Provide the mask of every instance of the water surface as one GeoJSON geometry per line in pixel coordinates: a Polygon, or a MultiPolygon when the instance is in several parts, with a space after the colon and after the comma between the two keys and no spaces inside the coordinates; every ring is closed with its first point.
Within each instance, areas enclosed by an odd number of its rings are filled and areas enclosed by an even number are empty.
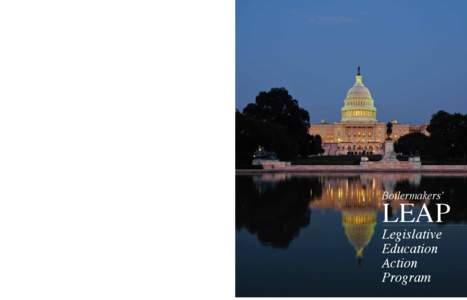
{"type": "MultiPolygon", "coordinates": [[[[277,173],[273,174],[236,175],[236,296],[467,296],[467,228],[464,224],[467,220],[467,177],[448,175],[395,174],[391,173],[377,174],[286,174],[277,173]],[[393,224],[383,223],[383,206],[382,195],[384,191],[411,193],[427,192],[432,193],[444,192],[442,201],[452,207],[442,224],[393,224]],[[382,233],[385,228],[394,231],[408,229],[443,231],[443,238],[438,241],[427,241],[423,243],[438,246],[438,253],[433,255],[408,254],[388,255],[380,254],[383,247],[382,233]],[[431,274],[431,283],[381,283],[384,270],[394,274],[431,274]],[[417,260],[417,269],[398,269],[382,270],[381,266],[387,257],[394,259],[417,260]]],[[[411,201],[391,201],[389,213],[393,218],[400,213],[400,204],[411,201]]],[[[412,201],[419,208],[424,202],[435,215],[436,201],[412,201]]],[[[406,245],[417,245],[423,242],[406,241],[400,243],[406,245]]]]}

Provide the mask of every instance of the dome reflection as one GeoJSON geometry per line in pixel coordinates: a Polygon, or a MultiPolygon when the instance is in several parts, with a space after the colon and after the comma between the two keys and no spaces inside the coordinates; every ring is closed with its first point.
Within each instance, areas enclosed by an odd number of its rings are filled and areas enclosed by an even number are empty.
{"type": "MultiPolygon", "coordinates": [[[[342,223],[345,235],[348,241],[353,248],[359,263],[364,254],[364,250],[371,241],[375,231],[375,227],[377,223],[377,212],[384,209],[382,198],[384,191],[392,192],[396,183],[402,181],[408,182],[415,185],[420,182],[420,174],[366,174],[344,177],[331,177],[327,176],[320,179],[323,187],[321,197],[309,202],[312,209],[341,211],[342,215],[342,223]]],[[[391,212],[396,212],[400,204],[408,201],[396,200],[390,203],[391,212]]]]}

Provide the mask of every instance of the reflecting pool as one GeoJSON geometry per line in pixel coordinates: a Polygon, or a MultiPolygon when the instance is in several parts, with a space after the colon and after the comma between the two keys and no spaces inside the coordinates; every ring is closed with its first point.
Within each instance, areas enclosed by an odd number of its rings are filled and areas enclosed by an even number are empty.
{"type": "MultiPolygon", "coordinates": [[[[355,174],[309,174],[267,173],[265,174],[236,175],[236,296],[467,296],[467,226],[467,177],[444,174],[381,173],[355,174]],[[443,193],[442,202],[450,204],[451,211],[445,215],[442,224],[417,223],[411,224],[383,223],[384,208],[382,198],[383,192],[398,192],[407,193],[443,193]],[[424,244],[437,246],[439,252],[430,255],[414,254],[382,254],[384,229],[391,231],[429,230],[442,233],[442,238],[436,241],[428,240],[424,244]],[[429,274],[431,278],[429,283],[382,282],[384,272],[398,275],[429,274]],[[382,265],[387,258],[394,260],[417,260],[416,268],[401,268],[383,269],[382,265]]],[[[400,214],[400,204],[412,203],[419,209],[424,204],[436,216],[436,201],[392,200],[387,211],[390,218],[400,214]]],[[[407,241],[405,245],[420,245],[421,241],[407,241]]]]}

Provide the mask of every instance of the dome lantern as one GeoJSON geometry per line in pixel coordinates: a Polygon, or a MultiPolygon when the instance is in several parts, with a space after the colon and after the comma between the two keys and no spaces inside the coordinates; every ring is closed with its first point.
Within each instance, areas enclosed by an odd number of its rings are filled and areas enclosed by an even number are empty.
{"type": "Polygon", "coordinates": [[[344,106],[341,110],[341,122],[376,122],[376,109],[374,106],[374,101],[369,90],[363,83],[363,79],[360,70],[360,66],[358,66],[354,85],[349,90],[344,101],[344,106]]]}

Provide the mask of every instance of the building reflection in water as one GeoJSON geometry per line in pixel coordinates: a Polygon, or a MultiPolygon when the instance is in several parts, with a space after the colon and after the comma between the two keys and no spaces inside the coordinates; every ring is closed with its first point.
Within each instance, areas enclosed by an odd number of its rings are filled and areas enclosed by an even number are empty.
{"type": "MultiPolygon", "coordinates": [[[[397,182],[405,181],[412,185],[416,186],[420,184],[421,174],[363,174],[361,175],[342,177],[336,177],[328,176],[320,178],[323,187],[321,197],[310,201],[310,205],[311,209],[328,210],[340,211],[342,214],[342,225],[347,239],[354,249],[359,264],[363,256],[365,247],[369,244],[374,234],[377,221],[377,212],[384,209],[382,198],[384,191],[393,192],[397,182]]],[[[407,201],[391,201],[390,212],[396,212],[400,204],[407,201]]]]}
{"type": "MultiPolygon", "coordinates": [[[[310,223],[312,212],[329,210],[341,214],[341,220],[345,236],[354,249],[357,258],[363,258],[365,249],[372,240],[377,222],[378,212],[384,212],[384,207],[382,199],[384,191],[409,193],[450,191],[446,196],[445,201],[451,204],[454,212],[448,216],[453,221],[462,221],[467,220],[467,207],[464,201],[467,190],[466,177],[455,178],[422,176],[414,173],[324,174],[320,175],[279,173],[265,173],[236,176],[236,227],[239,231],[244,229],[256,236],[262,244],[270,247],[286,249],[310,223]]],[[[390,200],[389,217],[398,213],[400,204],[410,202],[405,200],[390,200]]],[[[426,202],[417,201],[413,204],[418,206],[426,202]]],[[[435,202],[425,203],[434,206],[435,202]]]]}

